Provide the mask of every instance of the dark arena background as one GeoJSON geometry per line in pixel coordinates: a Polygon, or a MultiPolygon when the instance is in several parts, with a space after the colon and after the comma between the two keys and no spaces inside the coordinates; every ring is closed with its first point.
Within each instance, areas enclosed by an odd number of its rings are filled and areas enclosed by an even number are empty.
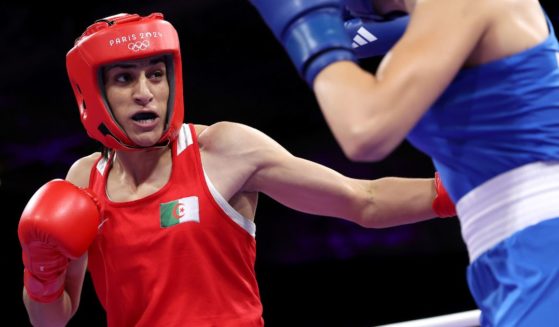
{"type": "MultiPolygon", "coordinates": [[[[429,159],[405,142],[387,159],[378,163],[353,163],[346,159],[328,129],[311,91],[299,77],[285,53],[247,0],[121,1],[72,2],[68,5],[49,2],[32,5],[0,4],[2,19],[0,28],[2,75],[0,82],[1,133],[0,162],[0,197],[3,209],[4,235],[2,239],[5,321],[14,326],[28,326],[29,322],[21,299],[23,266],[17,232],[18,219],[27,201],[39,186],[54,178],[63,178],[74,161],[99,149],[98,145],[88,138],[80,122],[77,107],[66,75],[65,56],[76,38],[96,19],[122,12],[145,14],[160,12],[178,29],[183,59],[185,121],[206,124],[224,120],[243,123],[261,130],[275,139],[295,155],[321,163],[351,177],[371,179],[385,176],[432,177],[434,169],[429,159]]],[[[438,219],[413,225],[378,230],[366,229],[339,219],[306,215],[286,208],[262,195],[256,218],[258,251],[257,270],[267,326],[369,326],[476,309],[466,285],[467,255],[456,218],[438,219]]],[[[80,308],[69,326],[105,326],[104,315],[87,276],[80,308]]],[[[540,1],[555,24],[559,22],[556,0],[540,1]]],[[[374,71],[379,62],[378,58],[361,61],[363,66],[374,71]]]]}

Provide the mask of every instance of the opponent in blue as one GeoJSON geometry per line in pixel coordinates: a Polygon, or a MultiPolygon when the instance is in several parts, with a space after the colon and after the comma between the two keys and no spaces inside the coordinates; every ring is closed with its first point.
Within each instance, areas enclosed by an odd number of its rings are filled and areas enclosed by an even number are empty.
{"type": "Polygon", "coordinates": [[[405,139],[430,156],[457,206],[463,237],[469,252],[468,282],[473,296],[482,312],[482,326],[556,326],[559,306],[559,150],[559,45],[551,24],[539,1],[405,0],[287,0],[283,1],[251,0],[254,5],[288,51],[298,70],[314,91],[322,111],[335,137],[348,157],[356,161],[374,161],[383,159],[405,139]],[[348,28],[345,11],[360,19],[369,14],[387,19],[365,21],[379,28],[372,38],[357,27],[348,28]],[[356,63],[358,57],[386,53],[375,75],[363,70],[356,63]],[[403,12],[410,16],[390,15],[395,12],[403,12]]]}

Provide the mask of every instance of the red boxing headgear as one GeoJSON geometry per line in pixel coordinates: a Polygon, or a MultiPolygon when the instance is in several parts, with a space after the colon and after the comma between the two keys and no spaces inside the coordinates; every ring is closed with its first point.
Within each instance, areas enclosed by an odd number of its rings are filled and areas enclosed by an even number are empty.
{"type": "Polygon", "coordinates": [[[127,150],[142,149],[129,138],[114,118],[105,96],[102,74],[102,67],[115,62],[128,61],[148,57],[161,55],[172,59],[167,61],[168,80],[170,85],[170,94],[168,104],[165,130],[157,144],[164,144],[175,139],[183,122],[184,112],[182,90],[182,68],[179,42],[177,32],[171,24],[164,20],[162,13],[154,13],[148,16],[143,17],[136,14],[121,14],[101,19],[89,26],[86,30],[76,41],[74,46],[68,53],[66,57],[67,72],[79,107],[81,120],[89,136],[99,141],[107,147],[118,150],[127,150]]]}

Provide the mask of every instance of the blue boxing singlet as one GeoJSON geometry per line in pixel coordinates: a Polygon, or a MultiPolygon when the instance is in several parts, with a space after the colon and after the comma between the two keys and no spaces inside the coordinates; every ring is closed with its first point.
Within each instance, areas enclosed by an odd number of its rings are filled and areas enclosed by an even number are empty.
{"type": "Polygon", "coordinates": [[[485,327],[502,326],[555,326],[559,304],[559,232],[559,45],[550,22],[546,16],[550,32],[543,42],[522,52],[475,67],[461,70],[443,94],[418,123],[408,136],[410,142],[431,156],[445,186],[456,204],[463,238],[466,244],[471,263],[468,269],[468,281],[471,293],[482,312],[481,325],[485,327]]]}
{"type": "Polygon", "coordinates": [[[475,187],[499,174],[531,162],[559,160],[559,46],[551,24],[548,19],[550,33],[545,41],[534,47],[508,57],[475,67],[461,70],[452,83],[438,100],[418,123],[408,136],[408,140],[416,147],[431,157],[449,193],[455,202],[475,187]]]}

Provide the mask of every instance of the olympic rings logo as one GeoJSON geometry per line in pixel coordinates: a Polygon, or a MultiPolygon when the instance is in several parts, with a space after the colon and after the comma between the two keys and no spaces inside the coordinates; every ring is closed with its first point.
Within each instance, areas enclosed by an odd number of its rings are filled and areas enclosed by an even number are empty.
{"type": "Polygon", "coordinates": [[[150,42],[147,40],[143,40],[145,41],[139,41],[131,43],[128,43],[128,49],[135,52],[146,50],[150,45],[150,42]]]}

